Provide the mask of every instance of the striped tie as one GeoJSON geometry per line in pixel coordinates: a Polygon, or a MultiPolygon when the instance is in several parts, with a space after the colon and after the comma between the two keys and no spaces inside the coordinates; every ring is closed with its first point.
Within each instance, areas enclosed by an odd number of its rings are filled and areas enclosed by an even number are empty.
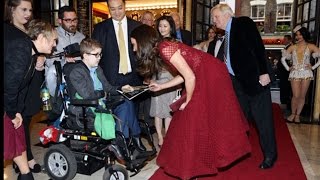
{"type": "Polygon", "coordinates": [[[228,41],[229,36],[228,38],[228,33],[226,30],[225,32],[224,47],[224,61],[227,62],[228,48],[228,43],[229,39],[228,41]]]}

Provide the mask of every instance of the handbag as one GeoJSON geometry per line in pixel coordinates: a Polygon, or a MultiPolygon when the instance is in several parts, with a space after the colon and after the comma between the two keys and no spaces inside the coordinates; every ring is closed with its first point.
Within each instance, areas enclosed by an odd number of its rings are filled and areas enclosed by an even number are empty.
{"type": "Polygon", "coordinates": [[[186,94],[183,94],[180,98],[176,100],[171,104],[168,106],[170,107],[172,112],[174,112],[178,111],[181,106],[185,101],[186,103],[186,94]]]}
{"type": "Polygon", "coordinates": [[[113,139],[115,138],[115,122],[113,117],[111,114],[101,113],[94,113],[96,114],[95,118],[94,125],[95,130],[100,137],[106,140],[113,139]]]}

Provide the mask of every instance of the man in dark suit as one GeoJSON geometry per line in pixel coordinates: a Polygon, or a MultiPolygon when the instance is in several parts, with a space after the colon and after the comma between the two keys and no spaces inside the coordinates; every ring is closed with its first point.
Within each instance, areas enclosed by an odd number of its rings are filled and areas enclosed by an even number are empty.
{"type": "MultiPolygon", "coordinates": [[[[126,84],[133,86],[142,85],[142,80],[136,72],[136,62],[130,39],[130,34],[132,30],[141,24],[140,22],[130,19],[125,16],[125,4],[124,0],[107,0],[108,7],[110,12],[111,18],[97,24],[94,29],[92,36],[92,38],[98,40],[102,45],[102,57],[99,64],[103,70],[106,77],[112,86],[122,86],[126,84]]],[[[137,148],[141,152],[145,152],[146,150],[141,141],[140,136],[141,130],[138,121],[135,105],[132,101],[126,100],[114,110],[114,114],[119,117],[122,121],[121,123],[117,123],[117,130],[121,129],[127,139],[131,133],[133,137],[133,141],[137,148]]]]}
{"type": "Polygon", "coordinates": [[[212,41],[209,44],[207,52],[208,53],[212,55],[222,61],[224,61],[224,31],[222,29],[216,28],[215,27],[216,34],[216,38],[212,41]]]}
{"type": "MultiPolygon", "coordinates": [[[[285,104],[287,109],[290,109],[291,105],[291,97],[290,99],[291,93],[291,88],[290,81],[288,81],[289,73],[290,72],[286,70],[282,63],[277,63],[278,73],[279,71],[280,87],[280,100],[281,104],[285,104]]],[[[285,48],[283,49],[287,50],[292,44],[292,39],[291,35],[286,35],[285,34],[283,44],[284,42],[285,48]]],[[[287,64],[291,64],[289,59],[288,61],[287,59],[287,64]]]]}
{"type": "Polygon", "coordinates": [[[258,129],[260,142],[263,154],[264,154],[264,159],[259,166],[262,169],[267,169],[273,166],[277,158],[277,151],[272,112],[272,106],[270,86],[272,71],[271,64],[266,60],[265,49],[260,34],[256,27],[255,23],[249,17],[243,17],[235,18],[232,9],[226,4],[219,4],[212,8],[211,12],[214,22],[218,28],[225,30],[226,43],[225,50],[225,58],[226,65],[230,74],[235,91],[245,115],[249,119],[253,118],[258,129]]]}
{"type": "Polygon", "coordinates": [[[172,14],[171,12],[171,15],[175,23],[176,28],[177,38],[179,40],[185,44],[189,45],[190,46],[194,45],[193,44],[192,39],[192,35],[190,31],[182,29],[181,26],[181,20],[179,14],[177,12],[173,12],[172,14]]]}

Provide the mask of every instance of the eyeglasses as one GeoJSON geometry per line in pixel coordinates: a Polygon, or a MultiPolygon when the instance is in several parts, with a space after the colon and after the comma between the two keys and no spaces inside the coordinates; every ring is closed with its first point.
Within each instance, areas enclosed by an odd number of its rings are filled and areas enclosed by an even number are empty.
{"type": "Polygon", "coordinates": [[[78,22],[78,18],[74,18],[76,19],[61,19],[68,23],[77,23],[78,22]]]}
{"type": "Polygon", "coordinates": [[[85,54],[92,55],[93,55],[97,58],[101,58],[102,57],[102,53],[93,53],[95,54],[91,53],[87,53],[85,54]]]}

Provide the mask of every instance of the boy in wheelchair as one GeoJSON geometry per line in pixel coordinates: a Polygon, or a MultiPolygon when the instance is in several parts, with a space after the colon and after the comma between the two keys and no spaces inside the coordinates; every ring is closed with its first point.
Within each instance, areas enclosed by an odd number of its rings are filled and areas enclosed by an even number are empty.
{"type": "MultiPolygon", "coordinates": [[[[100,43],[95,40],[89,38],[85,38],[80,44],[80,53],[83,59],[77,63],[67,63],[63,69],[68,89],[68,93],[71,99],[99,99],[99,104],[98,109],[104,109],[106,99],[108,94],[114,95],[118,95],[117,88],[121,88],[122,91],[133,91],[133,87],[129,85],[125,85],[121,87],[117,87],[113,86],[109,83],[104,75],[103,70],[98,66],[101,56],[102,47],[100,43]]],[[[119,121],[116,121],[116,126],[117,130],[123,133],[126,139],[129,139],[129,128],[131,133],[132,139],[135,149],[139,152],[139,156],[149,156],[153,155],[154,151],[147,151],[141,141],[140,136],[140,127],[137,118],[120,118],[119,121]],[[129,122],[133,120],[133,122],[129,122]]],[[[94,129],[93,125],[94,123],[95,112],[90,108],[86,108],[86,114],[88,126],[89,129],[94,129]]],[[[82,108],[77,106],[70,105],[68,109],[69,113],[74,115],[77,117],[82,117],[82,108]]],[[[122,104],[122,111],[133,111],[134,107],[129,104],[122,104]]],[[[71,123],[75,129],[79,129],[78,124],[74,122],[75,123],[71,123]]]]}

